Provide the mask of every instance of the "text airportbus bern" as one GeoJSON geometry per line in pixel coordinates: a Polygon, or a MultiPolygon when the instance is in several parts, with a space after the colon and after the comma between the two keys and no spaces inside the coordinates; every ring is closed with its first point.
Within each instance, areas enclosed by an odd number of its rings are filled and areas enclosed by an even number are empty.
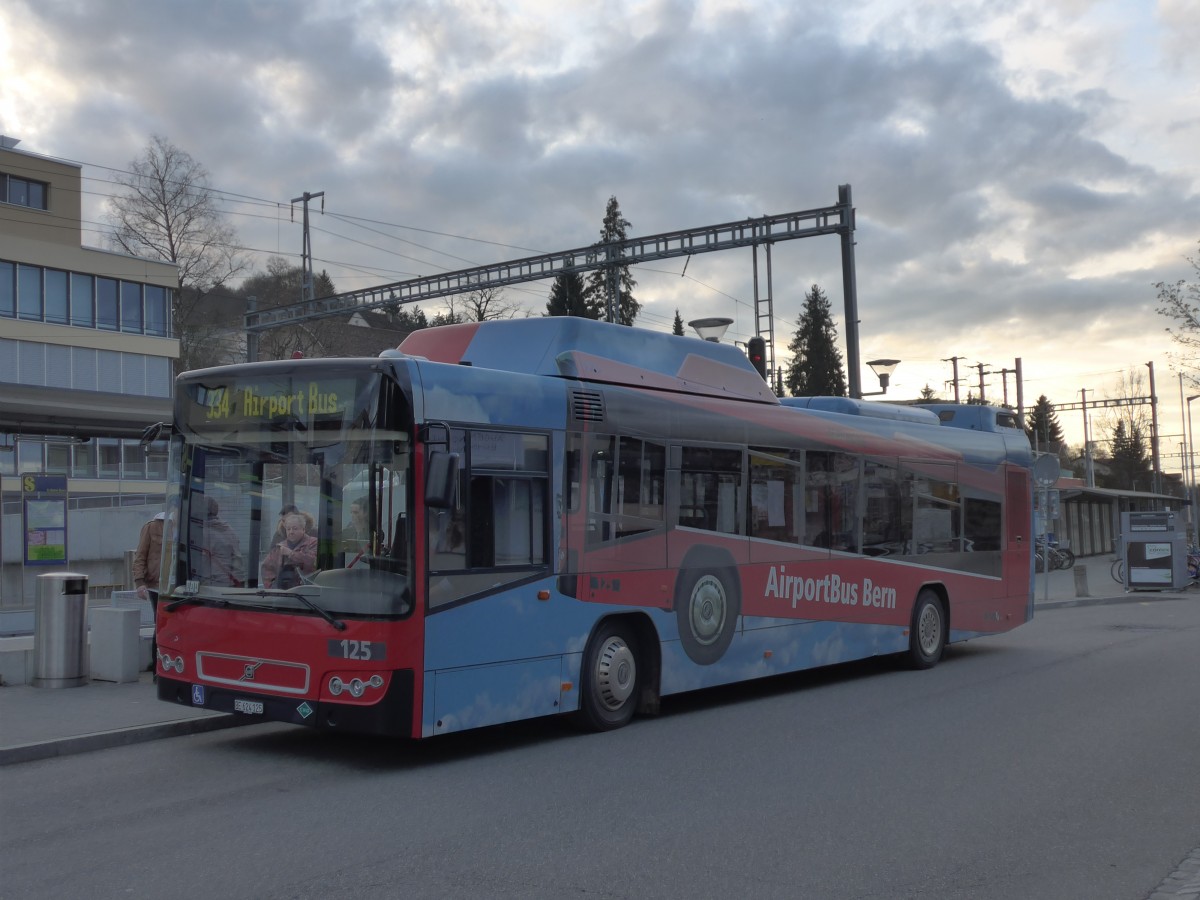
{"type": "Polygon", "coordinates": [[[157,635],[158,696],[165,701],[329,729],[420,738],[520,719],[570,713],[591,730],[619,727],[666,695],[885,654],[924,668],[937,664],[947,643],[1004,632],[1032,618],[1031,448],[1011,413],[991,407],[939,407],[936,411],[840,398],[777,398],[734,346],[567,317],[462,324],[421,330],[378,358],[293,360],[236,365],[185,373],[178,378],[157,635]],[[285,504],[300,513],[281,521],[285,504]]]}

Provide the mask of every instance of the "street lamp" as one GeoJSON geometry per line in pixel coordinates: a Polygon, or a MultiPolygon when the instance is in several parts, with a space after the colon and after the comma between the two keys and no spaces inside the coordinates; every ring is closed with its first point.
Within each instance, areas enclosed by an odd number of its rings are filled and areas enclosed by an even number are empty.
{"type": "Polygon", "coordinates": [[[881,387],[881,391],[864,393],[860,396],[873,396],[886,394],[890,381],[890,376],[902,361],[897,359],[877,359],[866,362],[878,378],[881,387]]]}
{"type": "Polygon", "coordinates": [[[1196,395],[1191,395],[1186,398],[1187,422],[1187,438],[1188,450],[1186,482],[1190,483],[1188,490],[1189,508],[1195,499],[1196,487],[1196,482],[1194,461],[1195,449],[1192,428],[1192,421],[1190,409],[1192,400],[1200,399],[1200,394],[1196,395]]]}
{"type": "Polygon", "coordinates": [[[733,318],[723,317],[708,317],[689,321],[688,325],[694,329],[703,340],[714,342],[718,342],[733,322],[733,318]]]}

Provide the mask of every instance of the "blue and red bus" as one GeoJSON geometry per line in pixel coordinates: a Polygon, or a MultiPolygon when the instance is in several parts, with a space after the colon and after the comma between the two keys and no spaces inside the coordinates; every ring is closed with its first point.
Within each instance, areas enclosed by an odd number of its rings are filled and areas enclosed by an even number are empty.
{"type": "Polygon", "coordinates": [[[890,653],[921,669],[937,664],[947,643],[1004,632],[1032,618],[1031,447],[1007,411],[983,408],[966,415],[840,398],[777,399],[736,347],[575,318],[533,318],[426,328],[377,358],[265,361],[183,373],[177,383],[162,590],[156,609],[158,696],[166,701],[327,729],[421,738],[531,717],[571,714],[591,730],[619,727],[671,694],[890,653]]]}

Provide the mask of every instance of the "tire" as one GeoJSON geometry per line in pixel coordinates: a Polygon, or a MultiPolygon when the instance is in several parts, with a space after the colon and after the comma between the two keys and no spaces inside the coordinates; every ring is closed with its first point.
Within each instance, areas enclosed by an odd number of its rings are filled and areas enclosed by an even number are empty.
{"type": "Polygon", "coordinates": [[[688,657],[700,665],[709,665],[721,660],[733,639],[740,613],[740,593],[735,569],[725,568],[697,568],[682,570],[676,586],[675,608],[681,643],[688,657]]]}
{"type": "Polygon", "coordinates": [[[937,593],[928,587],[919,592],[914,606],[910,630],[910,637],[907,661],[913,669],[927,669],[936,665],[942,657],[947,638],[947,627],[945,610],[937,593]]]}
{"type": "Polygon", "coordinates": [[[594,633],[585,651],[581,676],[581,700],[578,721],[583,728],[590,731],[605,731],[623,727],[632,719],[637,705],[641,674],[638,656],[638,645],[630,629],[618,620],[608,620],[594,633]]]}
{"type": "Polygon", "coordinates": [[[1045,557],[1042,551],[1039,550],[1034,553],[1034,567],[1036,573],[1042,573],[1045,569],[1045,557]]]}
{"type": "Polygon", "coordinates": [[[1117,559],[1113,563],[1110,570],[1110,574],[1114,581],[1123,584],[1124,582],[1124,567],[1123,560],[1117,559]]]}
{"type": "Polygon", "coordinates": [[[1075,564],[1075,556],[1071,550],[1059,548],[1058,552],[1059,556],[1058,563],[1058,568],[1064,570],[1073,568],[1075,564]]]}

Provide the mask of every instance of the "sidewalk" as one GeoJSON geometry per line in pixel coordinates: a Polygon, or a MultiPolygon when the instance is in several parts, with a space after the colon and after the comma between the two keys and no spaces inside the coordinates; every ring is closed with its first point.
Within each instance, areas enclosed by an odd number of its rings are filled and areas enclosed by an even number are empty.
{"type": "MultiPolygon", "coordinates": [[[[150,673],[142,673],[137,683],[122,684],[93,681],[81,687],[48,689],[22,685],[0,686],[0,766],[114,747],[179,735],[184,735],[255,723],[243,717],[190,708],[158,701],[150,673]]],[[[1122,586],[1110,579],[1110,557],[1096,557],[1078,561],[1075,569],[1036,575],[1035,609],[1045,610],[1096,603],[1176,598],[1185,595],[1175,592],[1144,592],[1125,595],[1122,586]],[[1085,580],[1088,596],[1077,594],[1085,580]]]]}

